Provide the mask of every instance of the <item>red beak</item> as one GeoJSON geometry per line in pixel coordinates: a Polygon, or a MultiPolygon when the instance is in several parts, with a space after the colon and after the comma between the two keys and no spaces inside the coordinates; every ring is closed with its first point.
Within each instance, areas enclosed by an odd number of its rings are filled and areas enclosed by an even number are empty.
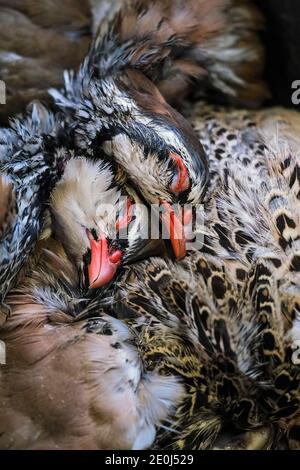
{"type": "Polygon", "coordinates": [[[182,222],[175,213],[173,207],[169,203],[165,201],[161,201],[161,205],[163,206],[164,210],[162,214],[162,219],[166,228],[168,232],[174,253],[177,259],[179,260],[185,257],[186,253],[186,241],[184,231],[184,227],[182,222]]]}
{"type": "Polygon", "coordinates": [[[109,255],[108,244],[106,237],[102,234],[100,235],[100,239],[96,241],[89,233],[91,256],[91,261],[88,267],[89,288],[93,289],[98,288],[105,285],[111,281],[114,277],[121,260],[122,256],[122,252],[119,250],[115,251],[111,256],[109,255]]]}

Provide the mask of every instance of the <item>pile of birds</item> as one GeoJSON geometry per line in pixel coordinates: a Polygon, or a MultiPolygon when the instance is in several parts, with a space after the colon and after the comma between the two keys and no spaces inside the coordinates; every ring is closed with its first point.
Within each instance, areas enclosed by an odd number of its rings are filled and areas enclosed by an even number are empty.
{"type": "Polygon", "coordinates": [[[295,112],[277,108],[257,109],[269,95],[263,80],[263,49],[258,36],[264,20],[248,0],[169,0],[113,2],[111,14],[100,0],[89,11],[88,2],[62,2],[65,9],[55,20],[47,1],[40,3],[37,12],[32,1],[0,1],[0,9],[26,33],[27,43],[20,41],[14,51],[10,34],[1,31],[0,76],[8,82],[8,111],[18,112],[28,103],[27,110],[0,129],[0,340],[5,344],[7,363],[0,366],[0,449],[263,449],[300,448],[300,255],[300,116],[295,112]],[[144,236],[154,205],[162,210],[162,222],[170,240],[144,236]],[[206,223],[194,226],[193,236],[202,240],[201,246],[188,249],[189,224],[201,204],[206,223]],[[90,12],[103,11],[110,18],[101,20],[95,13],[93,33],[87,26],[90,12]],[[12,78],[33,68],[22,88],[12,78]],[[43,85],[33,76],[41,70],[43,85]],[[50,85],[47,105],[43,100],[50,85]],[[34,45],[34,36],[44,39],[34,45]],[[75,69],[64,73],[62,86],[63,68],[75,69]]]}

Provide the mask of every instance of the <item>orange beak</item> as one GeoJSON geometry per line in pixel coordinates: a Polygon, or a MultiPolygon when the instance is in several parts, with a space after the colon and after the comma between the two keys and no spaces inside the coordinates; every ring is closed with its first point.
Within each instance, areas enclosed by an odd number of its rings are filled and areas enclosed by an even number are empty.
{"type": "Polygon", "coordinates": [[[88,267],[89,289],[95,289],[103,286],[110,282],[114,277],[121,260],[122,256],[122,252],[120,250],[116,250],[110,257],[109,253],[108,244],[106,237],[101,233],[100,239],[96,241],[90,234],[89,237],[90,241],[91,257],[91,261],[88,267]]]}
{"type": "Polygon", "coordinates": [[[184,227],[182,222],[175,213],[173,207],[169,203],[165,201],[161,201],[161,205],[164,209],[162,215],[162,219],[165,226],[168,232],[171,243],[175,256],[179,260],[185,257],[186,253],[186,240],[184,232],[184,227]]]}

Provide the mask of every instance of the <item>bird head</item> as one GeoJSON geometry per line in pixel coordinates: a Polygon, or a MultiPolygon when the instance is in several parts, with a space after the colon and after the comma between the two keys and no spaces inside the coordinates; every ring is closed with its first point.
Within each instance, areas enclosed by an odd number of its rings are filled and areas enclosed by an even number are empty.
{"type": "Polygon", "coordinates": [[[53,226],[55,235],[63,244],[67,252],[77,265],[81,273],[83,286],[93,289],[102,287],[112,280],[120,266],[131,262],[151,251],[156,252],[161,244],[159,240],[154,242],[147,240],[147,232],[144,237],[142,228],[148,216],[147,208],[140,203],[136,192],[126,185],[124,181],[124,175],[121,171],[115,172],[111,164],[100,161],[94,161],[83,158],[74,158],[67,163],[64,174],[52,193],[50,206],[53,216],[53,226]]]}
{"type": "Polygon", "coordinates": [[[269,95],[261,78],[263,59],[262,48],[255,32],[261,27],[261,17],[252,7],[230,0],[213,0],[209,1],[179,0],[135,0],[123,3],[115,14],[100,23],[89,52],[76,77],[66,73],[65,88],[63,94],[53,89],[50,93],[63,110],[70,110],[73,115],[78,145],[85,149],[93,147],[95,155],[104,148],[118,164],[122,166],[148,203],[161,205],[167,213],[164,222],[170,234],[170,239],[177,259],[183,257],[186,251],[181,206],[187,203],[194,205],[201,202],[208,174],[207,161],[202,147],[188,122],[169,103],[177,103],[197,89],[197,94],[240,104],[256,105],[269,95]],[[173,204],[179,204],[179,212],[173,211],[173,204]]]}
{"type": "Polygon", "coordinates": [[[123,168],[131,182],[139,191],[148,204],[162,207],[165,214],[161,216],[165,220],[174,252],[177,258],[182,258],[185,254],[185,244],[181,208],[186,204],[194,205],[200,203],[205,190],[208,173],[208,166],[204,150],[193,130],[185,118],[169,105],[152,82],[138,71],[128,70],[120,75],[100,81],[89,77],[87,70],[83,68],[75,80],[68,74],[66,78],[66,93],[51,91],[57,102],[64,110],[73,110],[77,146],[83,150],[92,149],[95,157],[104,152],[115,162],[123,168]],[[174,205],[178,205],[179,211],[174,210],[174,205]]]}

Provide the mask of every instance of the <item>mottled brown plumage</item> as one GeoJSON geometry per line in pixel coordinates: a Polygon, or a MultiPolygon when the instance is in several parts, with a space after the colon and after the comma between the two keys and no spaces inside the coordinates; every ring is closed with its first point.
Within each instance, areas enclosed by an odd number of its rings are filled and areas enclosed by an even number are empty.
{"type": "MultiPolygon", "coordinates": [[[[154,437],[153,425],[162,426],[154,446],[179,449],[226,448],[299,448],[300,379],[299,358],[293,349],[299,342],[299,205],[300,175],[297,151],[299,126],[295,115],[279,110],[252,112],[209,107],[200,102],[188,116],[195,130],[165,101],[184,96],[196,83],[200,95],[219,97],[234,103],[257,105],[268,93],[259,78],[263,61],[255,31],[261,27],[260,16],[244,1],[215,0],[184,3],[156,1],[148,8],[149,2],[138,2],[120,12],[108,26],[104,22],[76,83],[71,75],[67,78],[65,95],[59,95],[59,102],[66,111],[72,108],[77,143],[82,150],[106,151],[120,163],[150,203],[166,192],[173,175],[168,164],[168,181],[161,182],[156,156],[166,143],[181,150],[186,138],[201,155],[198,135],[210,162],[209,188],[205,198],[206,226],[200,228],[205,239],[202,249],[177,264],[157,258],[124,269],[110,297],[91,304],[79,295],[77,274],[57,248],[35,267],[8,298],[13,314],[2,331],[0,338],[7,342],[12,364],[0,371],[0,398],[6,405],[0,415],[0,446],[19,448],[105,448],[109,445],[118,448],[150,446],[154,437]],[[112,409],[106,410],[107,396],[114,397],[115,371],[107,379],[107,362],[110,357],[127,384],[120,400],[113,401],[112,409]],[[119,349],[135,359],[134,376],[138,377],[134,395],[129,371],[120,358],[122,354],[119,349]],[[153,386],[145,408],[140,361],[153,386]],[[174,376],[184,384],[185,395],[172,417],[169,412],[183,392],[174,376]],[[102,309],[106,302],[109,312],[127,323],[134,335],[123,324],[111,319],[102,309]],[[152,427],[139,442],[137,437],[150,415],[152,427]],[[144,130],[160,125],[162,120],[164,124],[152,141],[144,130]],[[154,182],[140,177],[142,171],[148,177],[155,167],[154,182]],[[166,407],[161,406],[167,389],[171,399],[166,407]],[[275,127],[282,139],[271,142],[275,127]],[[100,382],[95,383],[95,361],[98,365],[100,382]],[[68,391],[66,402],[61,406],[63,387],[68,391]],[[43,380],[50,389],[45,393],[41,386],[43,380]],[[159,401],[159,412],[154,406],[153,396],[159,401]],[[29,390],[19,398],[25,384],[29,390]],[[134,347],[126,344],[135,337],[134,347]],[[150,158],[144,158],[152,145],[150,158]],[[96,397],[91,391],[96,386],[96,397]],[[167,134],[175,128],[177,133],[167,134]]],[[[198,202],[203,194],[203,179],[190,201],[198,202]]],[[[24,2],[22,14],[31,14],[31,2],[24,2]]],[[[60,20],[56,29],[60,34],[64,27],[60,20]]],[[[82,24],[75,14],[74,25],[82,24]]],[[[5,186],[3,200],[9,200],[5,186]]]]}
{"type": "Polygon", "coordinates": [[[128,2],[100,0],[46,0],[42,2],[31,0],[0,0],[0,79],[5,81],[7,90],[6,105],[0,107],[0,119],[6,123],[9,116],[24,110],[27,104],[34,99],[50,100],[47,91],[50,87],[60,87],[63,82],[63,70],[76,69],[86,54],[93,35],[100,28],[104,32],[108,27],[112,30],[112,25],[108,23],[114,12],[121,10],[113,29],[119,33],[119,45],[131,40],[137,45],[129,59],[130,66],[150,73],[151,79],[155,79],[160,90],[167,99],[173,102],[180,101],[191,89],[191,82],[201,83],[201,94],[212,96],[217,92],[231,101],[252,105],[259,103],[268,96],[268,92],[260,77],[264,66],[263,50],[256,34],[264,26],[261,16],[248,0],[202,0],[197,2],[133,0],[128,2]],[[153,73],[149,67],[149,59],[159,61],[160,65],[153,73]]]}
{"type": "Polygon", "coordinates": [[[112,43],[107,45],[106,56],[103,62],[104,69],[119,70],[129,67],[140,70],[154,82],[168,101],[178,102],[193,88],[192,83],[200,85],[202,95],[219,92],[229,100],[251,105],[258,104],[268,96],[267,88],[261,77],[264,65],[264,51],[259,39],[257,32],[263,29],[263,17],[248,0],[205,0],[173,1],[157,0],[150,2],[146,0],[133,0],[125,3],[110,23],[101,22],[97,37],[96,48],[107,31],[112,43]],[[122,60],[115,60],[119,55],[122,60]]]}
{"type": "Polygon", "coordinates": [[[176,264],[156,258],[130,268],[119,281],[112,296],[111,309],[120,318],[125,320],[139,333],[141,354],[147,369],[159,371],[163,376],[173,372],[184,380],[188,396],[178,408],[170,429],[158,436],[157,447],[196,449],[203,448],[299,448],[300,405],[299,328],[299,198],[300,179],[298,146],[299,126],[298,114],[277,108],[255,112],[212,107],[200,102],[189,117],[210,159],[210,185],[205,200],[206,217],[205,225],[198,230],[204,236],[201,250],[189,253],[185,260],[176,264]]]}
{"type": "Polygon", "coordinates": [[[159,435],[156,444],[156,448],[191,449],[207,449],[218,448],[223,445],[232,448],[275,448],[288,438],[299,418],[300,390],[299,366],[291,363],[291,340],[284,336],[284,322],[279,303],[280,293],[270,270],[264,263],[257,263],[249,273],[241,293],[224,264],[209,255],[195,254],[175,265],[157,258],[141,263],[127,271],[116,287],[112,302],[112,311],[121,319],[126,320],[139,336],[139,348],[146,370],[155,371],[163,376],[174,375],[180,377],[185,385],[187,395],[177,409],[175,415],[159,435]],[[274,338],[274,351],[269,348],[270,337],[274,338]],[[281,389],[280,382],[286,385],[281,389]]]}
{"type": "Polygon", "coordinates": [[[0,339],[6,343],[6,365],[0,365],[0,449],[139,449],[150,446],[155,437],[156,428],[182,396],[183,390],[177,379],[170,377],[164,378],[152,373],[143,373],[143,368],[132,334],[126,325],[106,314],[96,301],[90,303],[79,295],[77,273],[59,245],[50,240],[38,249],[17,289],[8,294],[7,302],[11,309],[11,316],[0,332],[0,339]]]}

